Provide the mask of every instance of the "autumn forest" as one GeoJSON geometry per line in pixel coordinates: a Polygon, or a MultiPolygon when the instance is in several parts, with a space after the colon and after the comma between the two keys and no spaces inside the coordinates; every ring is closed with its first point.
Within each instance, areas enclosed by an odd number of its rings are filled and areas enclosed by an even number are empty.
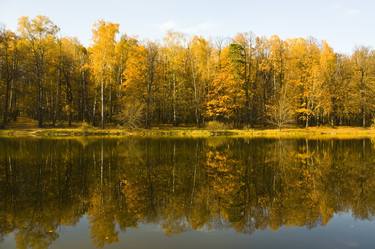
{"type": "Polygon", "coordinates": [[[0,111],[2,128],[19,117],[25,117],[36,120],[39,127],[59,127],[83,123],[99,127],[147,128],[166,125],[204,127],[210,122],[219,122],[233,128],[298,126],[303,127],[326,125],[335,126],[371,126],[375,109],[375,51],[367,47],[356,47],[351,54],[338,54],[327,42],[309,38],[282,39],[275,35],[270,37],[260,37],[250,33],[240,33],[231,38],[206,38],[198,36],[189,36],[176,32],[168,32],[161,42],[144,40],[119,33],[119,24],[99,20],[93,25],[91,46],[85,47],[75,38],[61,36],[59,27],[46,16],[38,16],[34,18],[20,17],[17,31],[2,28],[0,32],[0,111]]]}

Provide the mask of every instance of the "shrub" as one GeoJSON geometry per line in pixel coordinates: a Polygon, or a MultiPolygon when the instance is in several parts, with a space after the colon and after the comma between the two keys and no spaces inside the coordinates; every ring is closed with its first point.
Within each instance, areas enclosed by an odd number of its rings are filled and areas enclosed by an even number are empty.
{"type": "Polygon", "coordinates": [[[372,118],[371,123],[371,128],[374,129],[375,129],[375,118],[372,118]]]}
{"type": "Polygon", "coordinates": [[[119,114],[115,116],[115,118],[119,123],[122,126],[129,129],[133,129],[137,128],[141,126],[144,115],[145,105],[139,101],[135,100],[131,101],[133,102],[126,102],[123,106],[122,110],[119,114]]]}
{"type": "Polygon", "coordinates": [[[209,121],[208,123],[207,121],[206,127],[207,129],[212,130],[223,130],[228,128],[228,126],[224,123],[217,121],[209,121]]]}
{"type": "Polygon", "coordinates": [[[82,122],[80,126],[80,129],[84,130],[82,131],[87,131],[89,129],[93,127],[88,123],[86,122],[82,122]]]}

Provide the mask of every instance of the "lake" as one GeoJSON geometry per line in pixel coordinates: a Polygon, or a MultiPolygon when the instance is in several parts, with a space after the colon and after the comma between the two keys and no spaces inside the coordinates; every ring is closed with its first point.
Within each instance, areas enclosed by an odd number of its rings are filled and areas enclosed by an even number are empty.
{"type": "Polygon", "coordinates": [[[375,142],[368,139],[361,140],[247,139],[212,138],[208,139],[152,139],[140,138],[118,139],[23,139],[1,138],[0,143],[0,248],[9,249],[41,249],[142,248],[216,248],[375,248],[375,142]]]}

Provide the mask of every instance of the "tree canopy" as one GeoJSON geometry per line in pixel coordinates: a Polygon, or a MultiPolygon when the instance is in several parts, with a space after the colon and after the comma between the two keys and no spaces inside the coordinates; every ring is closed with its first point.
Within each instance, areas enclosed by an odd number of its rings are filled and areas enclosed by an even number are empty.
{"type": "Polygon", "coordinates": [[[21,16],[17,32],[4,28],[0,30],[0,99],[1,126],[5,127],[18,117],[27,117],[37,120],[40,127],[70,125],[84,121],[100,127],[120,125],[132,127],[141,126],[149,128],[160,125],[187,125],[201,127],[209,121],[218,121],[234,127],[274,126],[281,127],[289,124],[301,126],[337,125],[372,126],[375,110],[375,51],[367,47],[356,47],[352,54],[337,54],[326,41],[318,41],[312,38],[294,38],[283,40],[276,35],[269,37],[259,37],[252,33],[241,33],[226,39],[209,39],[199,36],[189,36],[175,32],[168,32],[162,42],[145,41],[123,34],[119,35],[119,24],[99,20],[93,27],[92,44],[86,48],[76,38],[62,37],[58,27],[48,17],[38,16],[33,19],[21,16]]]}

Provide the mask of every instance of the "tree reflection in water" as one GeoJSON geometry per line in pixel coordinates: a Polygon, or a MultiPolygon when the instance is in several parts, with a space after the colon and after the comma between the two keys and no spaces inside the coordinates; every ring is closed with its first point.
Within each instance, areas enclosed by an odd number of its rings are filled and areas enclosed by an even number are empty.
{"type": "Polygon", "coordinates": [[[74,226],[86,214],[89,221],[91,238],[95,246],[101,247],[118,241],[119,232],[134,227],[141,223],[151,223],[160,224],[166,234],[171,235],[192,229],[197,230],[221,229],[230,227],[241,233],[251,233],[258,229],[278,229],[283,226],[302,226],[310,228],[328,223],[336,212],[351,212],[354,217],[360,219],[371,219],[375,211],[375,158],[374,147],[370,140],[312,140],[218,139],[128,139],[82,140],[0,139],[0,239],[13,232],[18,248],[48,248],[59,236],[59,227],[63,225],[74,226]]]}

